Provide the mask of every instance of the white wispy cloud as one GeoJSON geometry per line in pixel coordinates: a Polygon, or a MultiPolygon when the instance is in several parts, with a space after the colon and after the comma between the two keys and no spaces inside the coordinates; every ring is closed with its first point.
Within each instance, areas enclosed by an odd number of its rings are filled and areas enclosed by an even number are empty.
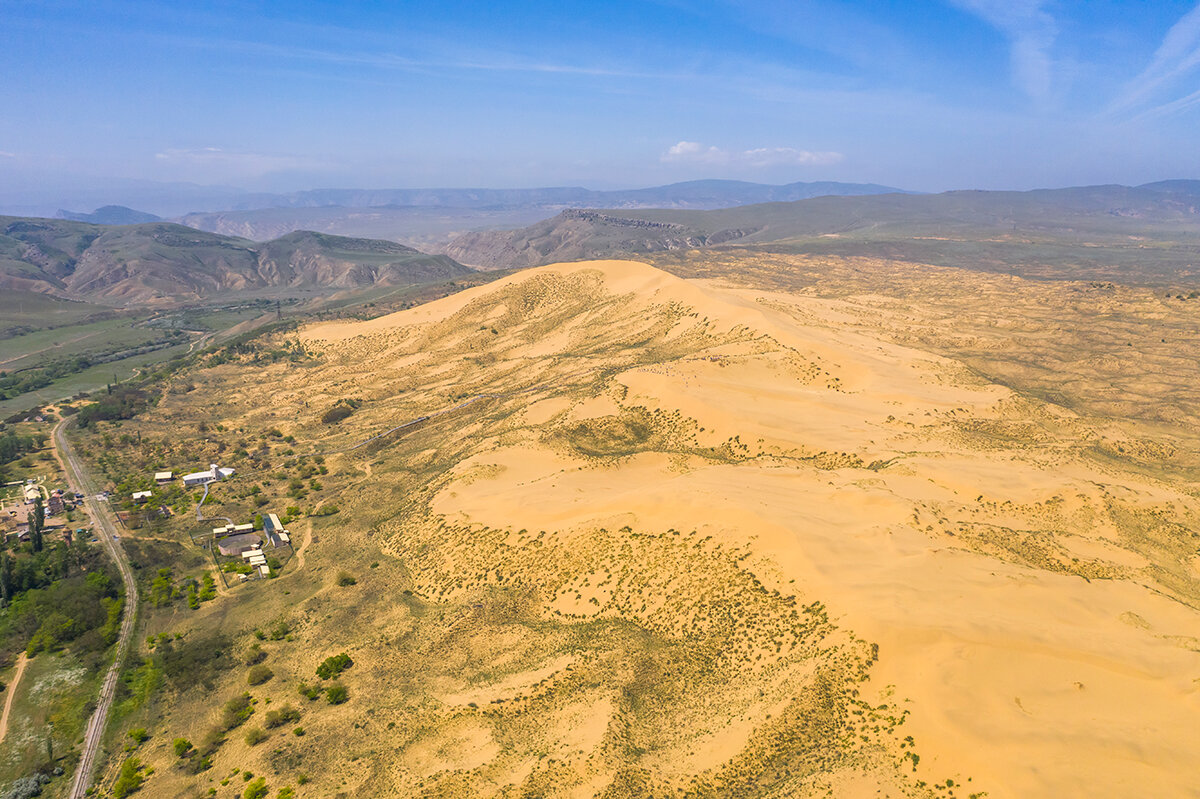
{"type": "Polygon", "coordinates": [[[632,70],[609,65],[575,64],[547,61],[499,51],[463,52],[456,57],[433,57],[421,54],[407,55],[385,50],[378,51],[362,50],[344,51],[231,39],[216,40],[180,38],[179,43],[209,49],[220,49],[294,60],[349,66],[359,66],[382,70],[420,73],[443,70],[458,70],[472,72],[501,72],[558,74],[572,76],[626,78],[650,78],[679,77],[668,73],[632,70]]]}
{"type": "Polygon", "coordinates": [[[949,0],[952,4],[976,15],[1007,36],[1012,44],[1010,54],[1014,81],[1026,94],[1035,99],[1044,99],[1049,96],[1053,85],[1054,62],[1050,53],[1058,34],[1058,27],[1054,17],[1044,8],[1046,0],[949,0]]]}
{"type": "Polygon", "coordinates": [[[187,170],[204,169],[222,175],[245,176],[260,176],[279,171],[314,168],[319,165],[314,159],[296,156],[225,150],[219,147],[203,147],[199,148],[169,148],[156,153],[154,157],[158,164],[187,170]]]}
{"type": "Polygon", "coordinates": [[[744,150],[728,150],[691,141],[681,141],[669,148],[662,156],[663,162],[704,164],[722,166],[743,166],[755,168],[786,166],[814,166],[838,163],[844,158],[839,152],[805,150],[788,147],[756,148],[744,150]]]}
{"type": "Polygon", "coordinates": [[[0,151],[0,157],[7,158],[17,158],[16,154],[11,152],[5,151],[0,151]]]}
{"type": "MultiPolygon", "coordinates": [[[[1181,78],[1194,71],[1200,64],[1200,4],[1179,19],[1169,30],[1146,68],[1127,85],[1110,106],[1109,112],[1117,114],[1130,111],[1155,100],[1181,78]]],[[[1145,113],[1149,115],[1173,113],[1195,104],[1196,93],[1185,97],[1164,102],[1145,113]]]]}

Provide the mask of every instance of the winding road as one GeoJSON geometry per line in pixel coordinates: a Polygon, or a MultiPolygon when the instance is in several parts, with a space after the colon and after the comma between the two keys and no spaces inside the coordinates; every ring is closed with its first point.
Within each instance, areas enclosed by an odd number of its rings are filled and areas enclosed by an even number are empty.
{"type": "Polygon", "coordinates": [[[68,417],[55,426],[52,437],[53,446],[67,476],[68,483],[85,495],[84,505],[108,554],[118,567],[125,589],[125,599],[115,658],[109,667],[102,683],[96,709],[87,724],[82,751],[69,794],[70,799],[83,799],[91,784],[97,756],[105,732],[108,715],[115,697],[118,678],[130,645],[134,630],[139,597],[133,573],[116,531],[116,525],[108,506],[95,498],[98,490],[88,471],[79,460],[65,434],[65,429],[73,420],[68,417]]]}

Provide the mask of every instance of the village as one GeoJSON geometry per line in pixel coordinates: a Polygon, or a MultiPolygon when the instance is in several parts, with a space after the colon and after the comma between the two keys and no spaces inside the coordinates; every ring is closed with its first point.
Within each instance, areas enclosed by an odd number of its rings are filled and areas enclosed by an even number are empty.
{"type": "MultiPolygon", "coordinates": [[[[213,517],[226,523],[191,535],[191,542],[208,550],[223,579],[227,573],[236,574],[239,581],[269,578],[278,567],[280,555],[291,555],[292,547],[289,533],[276,513],[269,512],[255,515],[251,520],[239,523],[228,517],[213,517]]],[[[234,469],[211,463],[208,469],[186,474],[177,479],[173,471],[156,471],[152,477],[156,486],[166,486],[179,482],[186,489],[203,488],[204,492],[197,506],[197,522],[205,522],[213,520],[202,516],[203,505],[213,484],[229,479],[236,473],[234,469]]],[[[131,499],[149,514],[171,514],[170,508],[165,505],[155,506],[153,488],[131,493],[131,499]]],[[[133,514],[118,514],[118,518],[126,525],[133,523],[133,514]]]]}
{"type": "MultiPolygon", "coordinates": [[[[86,496],[67,487],[48,488],[44,476],[6,483],[0,498],[0,541],[3,545],[29,543],[37,533],[49,539],[60,538],[69,546],[78,538],[96,544],[98,540],[81,506],[86,496]],[[41,507],[42,520],[39,526],[34,520],[41,507]]],[[[223,581],[226,574],[237,575],[237,581],[270,578],[282,558],[293,554],[290,534],[276,512],[266,512],[240,523],[225,517],[214,517],[224,523],[190,535],[193,543],[209,551],[223,581]]],[[[117,520],[124,529],[133,532],[155,519],[166,519],[175,515],[170,505],[156,501],[155,489],[147,488],[130,492],[127,498],[103,491],[95,496],[95,501],[111,503],[117,520]]],[[[153,484],[162,490],[179,484],[185,489],[203,488],[204,492],[197,507],[197,521],[201,523],[214,520],[203,517],[201,509],[212,485],[233,477],[235,469],[211,464],[209,468],[177,477],[173,471],[158,471],[153,474],[153,484]]]]}
{"type": "MultiPolygon", "coordinates": [[[[31,478],[23,481],[15,481],[5,484],[6,493],[0,513],[0,533],[4,545],[30,543],[34,533],[30,520],[36,513],[40,501],[43,515],[40,531],[44,535],[59,536],[70,546],[77,536],[91,536],[90,524],[86,527],[74,527],[76,508],[84,497],[63,487],[48,489],[42,480],[31,478]]],[[[80,516],[83,521],[87,521],[85,516],[80,516]]]]}

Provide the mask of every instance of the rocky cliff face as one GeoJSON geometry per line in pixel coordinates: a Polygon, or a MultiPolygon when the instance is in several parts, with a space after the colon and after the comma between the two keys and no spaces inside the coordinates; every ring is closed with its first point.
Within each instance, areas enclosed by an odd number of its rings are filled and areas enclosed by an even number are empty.
{"type": "Polygon", "coordinates": [[[709,233],[676,223],[618,216],[591,210],[568,209],[551,219],[520,230],[512,231],[466,233],[454,239],[441,250],[459,262],[484,270],[530,267],[557,262],[680,249],[701,248],[735,240],[753,233],[756,229],[729,229],[709,233]]]}

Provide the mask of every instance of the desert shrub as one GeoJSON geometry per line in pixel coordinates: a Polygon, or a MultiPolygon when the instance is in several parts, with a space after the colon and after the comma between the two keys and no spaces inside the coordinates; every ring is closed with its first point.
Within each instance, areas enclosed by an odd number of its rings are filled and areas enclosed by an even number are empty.
{"type": "Polygon", "coordinates": [[[246,731],[244,738],[248,746],[255,746],[264,741],[270,736],[261,728],[257,727],[252,727],[246,731]]]}
{"type": "Polygon", "coordinates": [[[316,675],[322,679],[328,679],[335,678],[354,664],[351,659],[345,652],[338,655],[327,657],[316,669],[316,675]]]}
{"type": "Polygon", "coordinates": [[[222,714],[222,721],[223,729],[229,730],[241,725],[248,719],[253,712],[250,693],[244,693],[239,696],[229,700],[223,707],[222,714]]]}
{"type": "Polygon", "coordinates": [[[19,778],[12,783],[8,791],[4,796],[4,799],[31,799],[42,795],[44,785],[50,781],[50,776],[42,773],[31,775],[19,778]]]}
{"type": "Polygon", "coordinates": [[[340,571],[337,576],[336,580],[336,584],[343,587],[353,585],[355,585],[357,581],[355,577],[346,571],[340,571]]]}
{"type": "Polygon", "coordinates": [[[311,701],[316,699],[321,695],[321,691],[319,687],[310,686],[306,683],[302,682],[298,685],[298,690],[300,694],[311,701]]]}
{"type": "Polygon", "coordinates": [[[331,704],[337,705],[346,702],[349,697],[348,689],[340,683],[334,683],[325,690],[327,701],[331,704]]]}
{"type": "Polygon", "coordinates": [[[181,690],[196,685],[201,685],[212,691],[215,677],[229,665],[228,652],[231,640],[218,632],[208,635],[193,635],[175,643],[169,640],[161,642],[156,648],[155,653],[169,682],[176,688],[181,690]]]}
{"type": "Polygon", "coordinates": [[[254,643],[247,651],[243,659],[244,665],[251,666],[261,663],[267,656],[267,654],[258,643],[254,643]]]}
{"type": "Polygon", "coordinates": [[[244,799],[265,799],[268,793],[268,788],[264,777],[259,777],[248,783],[242,795],[244,799]]]}
{"type": "Polygon", "coordinates": [[[113,787],[113,796],[117,799],[122,799],[140,788],[143,782],[142,767],[140,761],[134,756],[125,760],[121,767],[116,781],[113,787]]]}
{"type": "Polygon", "coordinates": [[[173,740],[173,749],[177,757],[182,758],[188,755],[193,750],[193,746],[191,742],[185,738],[179,737],[173,740]]]}
{"type": "Polygon", "coordinates": [[[273,671],[266,665],[260,664],[252,667],[249,671],[247,676],[247,680],[250,685],[259,685],[266,682],[271,679],[274,675],[273,671]]]}
{"type": "Polygon", "coordinates": [[[264,723],[267,728],[275,728],[288,723],[292,723],[300,719],[300,714],[299,710],[290,705],[284,705],[283,707],[269,711],[265,715],[264,723]]]}
{"type": "Polygon", "coordinates": [[[149,737],[147,730],[144,728],[136,728],[128,731],[128,737],[130,738],[139,745],[145,742],[149,737]]]}
{"type": "Polygon", "coordinates": [[[186,759],[182,765],[187,772],[194,775],[199,774],[212,767],[212,759],[210,755],[202,755],[198,752],[194,751],[189,758],[186,759]]]}
{"type": "Polygon", "coordinates": [[[269,631],[269,636],[271,640],[280,640],[286,637],[290,630],[290,628],[287,622],[283,620],[279,620],[273,625],[269,631]]]}

